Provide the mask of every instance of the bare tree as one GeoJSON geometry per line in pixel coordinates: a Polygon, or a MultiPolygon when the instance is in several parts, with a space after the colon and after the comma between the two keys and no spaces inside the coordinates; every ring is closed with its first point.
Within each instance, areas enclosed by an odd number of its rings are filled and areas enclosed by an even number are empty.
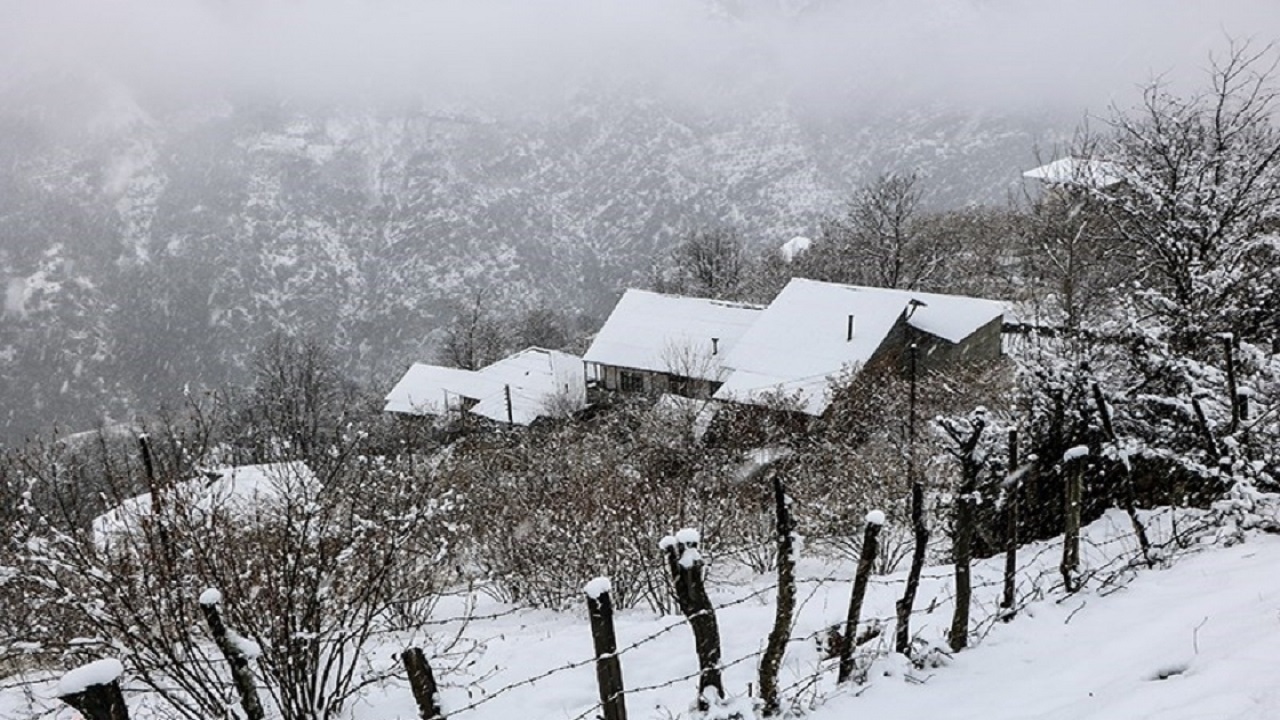
{"type": "Polygon", "coordinates": [[[929,283],[947,260],[933,247],[939,238],[923,232],[921,203],[923,194],[916,174],[884,174],[855,194],[843,215],[827,221],[813,250],[801,258],[798,265],[805,274],[836,281],[891,288],[916,288],[929,283]]]}
{"type": "Polygon", "coordinates": [[[462,369],[477,370],[501,358],[506,348],[505,334],[502,325],[494,315],[491,307],[492,293],[487,287],[478,287],[469,291],[464,300],[460,302],[452,322],[445,331],[440,350],[442,362],[462,369]]]}
{"type": "Polygon", "coordinates": [[[673,251],[666,288],[659,289],[691,295],[719,299],[738,299],[747,275],[748,261],[742,239],[736,230],[726,227],[699,229],[689,234],[673,251]]]}
{"type": "Polygon", "coordinates": [[[276,334],[253,357],[253,387],[236,400],[235,414],[231,419],[238,446],[249,453],[243,460],[256,462],[288,456],[323,465],[333,446],[341,442],[341,436],[354,417],[370,412],[371,407],[356,385],[344,376],[330,347],[316,338],[276,334]]]}

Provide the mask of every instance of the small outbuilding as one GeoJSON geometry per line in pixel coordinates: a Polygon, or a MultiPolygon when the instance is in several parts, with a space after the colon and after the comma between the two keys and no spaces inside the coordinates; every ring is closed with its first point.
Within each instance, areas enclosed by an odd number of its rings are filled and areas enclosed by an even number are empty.
{"type": "Polygon", "coordinates": [[[567,353],[539,348],[529,348],[475,371],[427,364],[414,364],[386,396],[384,411],[403,414],[445,416],[466,413],[487,418],[499,423],[527,426],[540,417],[561,417],[582,409],[587,404],[582,358],[567,353]]]}

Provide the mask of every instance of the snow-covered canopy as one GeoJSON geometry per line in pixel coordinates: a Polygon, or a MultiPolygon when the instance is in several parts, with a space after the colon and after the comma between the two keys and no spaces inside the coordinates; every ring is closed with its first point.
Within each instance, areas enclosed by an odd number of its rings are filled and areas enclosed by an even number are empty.
{"type": "MultiPolygon", "coordinates": [[[[267,503],[273,502],[291,492],[291,488],[314,487],[316,477],[310,468],[302,461],[208,469],[203,476],[178,483],[167,491],[170,498],[181,498],[182,506],[205,515],[219,510],[247,514],[267,503]]],[[[117,506],[92,520],[92,528],[95,539],[100,543],[109,541],[112,536],[126,532],[141,519],[151,516],[153,499],[149,492],[125,500],[117,506]]]]}
{"type": "Polygon", "coordinates": [[[386,397],[385,411],[410,414],[443,415],[451,411],[461,411],[466,400],[476,402],[469,412],[502,422],[508,422],[507,395],[509,387],[511,403],[511,422],[526,426],[539,417],[580,409],[585,406],[586,396],[582,359],[570,354],[538,348],[529,348],[476,371],[423,364],[414,364],[386,397]]]}
{"type": "Polygon", "coordinates": [[[1123,175],[1121,169],[1111,162],[1087,158],[1063,157],[1039,167],[1024,172],[1023,176],[1029,179],[1039,180],[1048,184],[1060,184],[1086,186],[1100,189],[1116,185],[1123,181],[1123,175]]]}
{"type": "Polygon", "coordinates": [[[855,369],[870,360],[898,321],[904,317],[908,325],[952,343],[959,342],[1004,313],[1003,303],[968,297],[854,286],[793,278],[723,360],[730,373],[715,395],[716,399],[754,404],[771,404],[782,400],[796,403],[796,409],[812,415],[822,415],[829,403],[827,388],[831,377],[846,369],[855,369]]]}
{"type": "Polygon", "coordinates": [[[762,308],[756,305],[670,295],[631,289],[623,295],[583,358],[587,362],[714,381],[721,379],[724,373],[721,361],[760,316],[762,308]]]}

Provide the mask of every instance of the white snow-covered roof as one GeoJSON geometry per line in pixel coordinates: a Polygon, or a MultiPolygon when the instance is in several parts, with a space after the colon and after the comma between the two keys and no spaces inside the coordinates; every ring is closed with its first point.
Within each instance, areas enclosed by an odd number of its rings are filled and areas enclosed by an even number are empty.
{"type": "Polygon", "coordinates": [[[588,362],[715,381],[721,379],[723,372],[721,361],[761,315],[762,308],[755,305],[670,295],[632,289],[626,291],[582,359],[588,362]]]}
{"type": "Polygon", "coordinates": [[[893,326],[906,309],[909,298],[895,294],[869,293],[850,286],[794,278],[779,294],[725,358],[725,364],[732,371],[714,398],[756,404],[768,403],[780,393],[799,402],[798,409],[810,414],[820,415],[827,406],[826,391],[829,377],[847,366],[865,363],[880,346],[893,326]],[[848,335],[849,315],[855,316],[853,338],[848,335]]]}
{"type": "Polygon", "coordinates": [[[911,326],[955,344],[1004,313],[1003,303],[968,297],[854,286],[793,278],[725,357],[724,364],[730,372],[714,398],[757,405],[784,402],[807,414],[821,415],[829,404],[828,387],[830,378],[846,369],[856,369],[872,358],[896,323],[913,307],[906,322],[911,326]],[[854,331],[850,337],[850,315],[854,331]]]}
{"type": "Polygon", "coordinates": [[[501,422],[508,422],[505,387],[510,387],[511,405],[511,419],[514,424],[527,425],[539,417],[578,410],[586,406],[585,374],[581,358],[567,353],[536,348],[530,348],[483,368],[479,373],[488,381],[499,383],[499,390],[480,399],[470,412],[501,422]]]}
{"type": "Polygon", "coordinates": [[[585,380],[581,358],[565,353],[537,348],[529,348],[476,371],[423,364],[414,364],[385,398],[384,412],[441,415],[462,409],[464,399],[477,401],[469,412],[502,422],[508,422],[507,393],[510,387],[511,405],[511,422],[526,426],[538,417],[581,409],[586,403],[585,380]]]}
{"type": "MultiPolygon", "coordinates": [[[[300,487],[313,487],[316,479],[311,469],[302,461],[208,469],[203,476],[178,483],[167,491],[170,497],[180,499],[183,506],[197,513],[205,514],[220,510],[244,514],[248,514],[265,502],[272,502],[300,487]]],[[[92,520],[92,529],[95,539],[100,543],[107,541],[114,535],[123,533],[152,512],[152,498],[149,492],[122,501],[118,506],[92,520]]]]}
{"type": "Polygon", "coordinates": [[[919,303],[907,319],[910,326],[953,343],[958,343],[992,321],[1003,316],[1007,309],[1006,302],[965,296],[863,287],[857,290],[904,297],[919,303]]]}
{"type": "Polygon", "coordinates": [[[1022,176],[1051,184],[1062,184],[1106,188],[1117,184],[1123,181],[1123,174],[1120,168],[1111,162],[1087,158],[1063,157],[1041,166],[1024,172],[1022,176]]]}
{"type": "Polygon", "coordinates": [[[796,236],[779,247],[779,252],[783,260],[788,263],[792,262],[796,257],[809,249],[812,245],[812,239],[802,236],[796,236]]]}
{"type": "Polygon", "coordinates": [[[444,414],[461,408],[463,399],[479,400],[502,390],[502,384],[476,371],[419,363],[415,363],[397,383],[385,398],[384,411],[411,414],[444,414]]]}

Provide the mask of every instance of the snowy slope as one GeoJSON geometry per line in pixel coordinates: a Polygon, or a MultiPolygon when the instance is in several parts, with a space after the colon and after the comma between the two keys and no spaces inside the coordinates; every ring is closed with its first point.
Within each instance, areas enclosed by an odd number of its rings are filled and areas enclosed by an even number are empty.
{"type": "Polygon", "coordinates": [[[1105,598],[1091,594],[1059,603],[1041,602],[1013,624],[996,627],[978,648],[959,655],[951,666],[931,672],[922,686],[877,682],[860,697],[837,698],[813,716],[817,720],[833,720],[853,716],[949,719],[1132,720],[1147,718],[1174,720],[1280,717],[1280,694],[1270,670],[1280,664],[1280,580],[1274,570],[1280,562],[1280,538],[1269,537],[1188,558],[1168,570],[1143,573],[1122,591],[1105,598]]]}
{"type": "MultiPolygon", "coordinates": [[[[1030,603],[1011,624],[994,622],[1000,562],[981,562],[975,571],[975,621],[982,636],[975,648],[956,655],[942,667],[917,670],[892,654],[875,660],[866,686],[834,688],[834,666],[822,660],[812,637],[845,615],[850,570],[810,560],[802,564],[801,610],[784,666],[781,686],[817,720],[839,720],[853,716],[946,719],[999,719],[1280,718],[1280,694],[1267,669],[1280,662],[1280,576],[1270,570],[1280,564],[1280,538],[1261,535],[1242,545],[1193,549],[1165,570],[1120,572],[1135,551],[1124,516],[1114,512],[1093,525],[1086,534],[1086,566],[1098,572],[1089,588],[1068,598],[1056,586],[1060,544],[1052,542],[1024,548],[1020,594],[1045,597],[1030,603]]],[[[685,678],[696,672],[691,638],[682,618],[623,612],[617,624],[631,718],[687,717],[695,681],[685,678]]],[[[583,616],[523,612],[487,631],[488,647],[480,666],[498,672],[484,684],[491,690],[589,656],[590,640],[583,616]]],[[[737,584],[722,576],[714,588],[724,646],[726,690],[741,695],[756,685],[756,663],[773,616],[768,577],[737,584]]],[[[593,668],[587,665],[502,694],[458,717],[489,718],[509,717],[572,718],[588,716],[595,701],[593,668]]],[[[951,616],[949,567],[927,569],[913,620],[915,634],[939,646],[951,616]]],[[[888,619],[902,586],[900,575],[874,579],[863,616],[888,619]]],[[[409,716],[413,708],[405,694],[389,692],[364,717],[409,716]]],[[[448,705],[459,710],[479,700],[459,688],[447,694],[448,705]]],[[[1151,523],[1168,533],[1167,513],[1151,523]]]]}

